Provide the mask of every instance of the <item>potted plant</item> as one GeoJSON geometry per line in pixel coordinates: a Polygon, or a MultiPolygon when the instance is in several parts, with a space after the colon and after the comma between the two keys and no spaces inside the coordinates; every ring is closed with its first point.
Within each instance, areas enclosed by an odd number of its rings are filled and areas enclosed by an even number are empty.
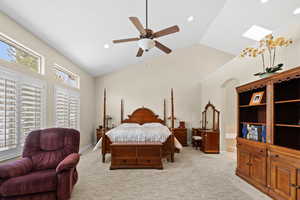
{"type": "Polygon", "coordinates": [[[286,39],[283,37],[274,38],[272,34],[271,34],[269,35],[268,35],[263,39],[259,42],[259,46],[258,48],[254,48],[250,47],[244,49],[241,53],[241,57],[246,57],[246,56],[255,58],[256,57],[261,56],[262,59],[263,71],[258,73],[254,74],[254,76],[258,76],[262,78],[267,77],[275,73],[280,70],[282,70],[283,64],[279,64],[275,65],[277,49],[281,47],[287,47],[294,42],[290,39],[286,39]],[[266,65],[265,55],[266,53],[269,57],[269,65],[267,68],[266,65]]]}

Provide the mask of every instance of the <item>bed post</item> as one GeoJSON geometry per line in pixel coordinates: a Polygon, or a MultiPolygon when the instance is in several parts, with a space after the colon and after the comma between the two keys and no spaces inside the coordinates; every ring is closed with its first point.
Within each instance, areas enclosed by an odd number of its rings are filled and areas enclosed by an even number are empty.
{"type": "Polygon", "coordinates": [[[120,121],[121,125],[124,119],[124,102],[122,98],[121,100],[121,123],[120,121]]]}
{"type": "Polygon", "coordinates": [[[172,131],[171,140],[171,162],[174,162],[175,145],[174,142],[174,100],[173,87],[171,90],[171,133],[172,131]]]}
{"type": "Polygon", "coordinates": [[[164,116],[163,121],[164,119],[164,125],[168,126],[167,125],[166,112],[166,99],[164,99],[164,116]]]}
{"type": "Polygon", "coordinates": [[[106,87],[104,90],[104,98],[103,113],[103,123],[102,138],[102,162],[105,163],[106,145],[105,147],[106,141],[106,134],[105,136],[106,130],[106,87]]]}

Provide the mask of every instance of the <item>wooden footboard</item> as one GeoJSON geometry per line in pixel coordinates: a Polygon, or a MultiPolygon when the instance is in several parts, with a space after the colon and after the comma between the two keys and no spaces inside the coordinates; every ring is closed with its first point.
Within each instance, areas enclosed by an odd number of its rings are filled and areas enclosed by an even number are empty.
{"type": "MultiPolygon", "coordinates": [[[[166,158],[172,162],[174,162],[174,155],[175,151],[174,140],[174,136],[172,133],[168,138],[162,145],[162,157],[165,158],[166,158]]],[[[107,135],[103,134],[102,139],[102,160],[103,164],[105,161],[105,157],[107,153],[111,153],[111,145],[112,143],[107,135]]]]}

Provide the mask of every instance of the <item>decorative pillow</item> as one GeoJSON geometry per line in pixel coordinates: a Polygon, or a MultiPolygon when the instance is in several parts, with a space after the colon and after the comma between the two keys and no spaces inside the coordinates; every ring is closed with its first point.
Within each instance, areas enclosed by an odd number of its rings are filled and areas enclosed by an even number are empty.
{"type": "Polygon", "coordinates": [[[122,124],[118,127],[131,128],[140,127],[141,125],[137,123],[124,123],[122,124]]]}
{"type": "Polygon", "coordinates": [[[159,127],[164,126],[160,123],[146,123],[141,126],[145,127],[159,127]]]}

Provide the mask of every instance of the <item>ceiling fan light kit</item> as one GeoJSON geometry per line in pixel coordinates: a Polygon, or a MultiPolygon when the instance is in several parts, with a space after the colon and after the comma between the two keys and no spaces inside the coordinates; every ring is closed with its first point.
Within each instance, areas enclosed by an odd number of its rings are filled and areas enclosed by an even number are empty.
{"type": "Polygon", "coordinates": [[[140,39],[138,42],[138,46],[142,49],[147,52],[148,51],[154,47],[155,47],[155,43],[154,40],[146,38],[142,38],[144,39],[140,39]]]}
{"type": "Polygon", "coordinates": [[[167,47],[154,39],[178,32],[179,32],[179,27],[176,25],[162,30],[157,32],[153,32],[152,30],[148,28],[148,0],[146,0],[146,28],[141,24],[140,20],[136,17],[129,17],[129,18],[132,23],[140,33],[140,36],[136,38],[123,39],[119,40],[113,40],[113,43],[118,43],[129,42],[138,41],[139,51],[138,49],[137,57],[141,57],[143,55],[144,51],[148,51],[154,47],[156,47],[162,51],[168,54],[172,52],[172,50],[167,47]]]}

